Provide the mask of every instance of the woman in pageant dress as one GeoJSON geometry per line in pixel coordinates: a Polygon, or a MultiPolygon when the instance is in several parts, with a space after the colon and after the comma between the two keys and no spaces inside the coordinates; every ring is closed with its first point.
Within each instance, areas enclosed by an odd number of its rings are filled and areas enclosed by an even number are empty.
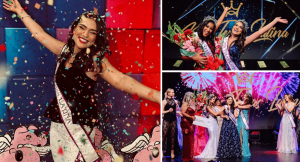
{"type": "MultiPolygon", "coordinates": [[[[208,130],[204,127],[199,126],[195,126],[194,141],[194,156],[200,155],[204,149],[206,145],[209,138],[208,135],[208,130]]],[[[197,105],[197,109],[196,114],[198,116],[206,117],[204,108],[202,111],[203,105],[205,103],[199,103],[198,101],[197,105]]]]}
{"type": "Polygon", "coordinates": [[[237,127],[241,141],[242,147],[242,152],[243,156],[247,156],[245,157],[251,156],[250,150],[249,149],[249,145],[248,141],[249,137],[249,111],[252,105],[252,98],[251,94],[247,92],[248,93],[245,93],[243,97],[243,101],[240,101],[236,103],[236,107],[239,109],[239,113],[237,121],[237,127]]]}
{"type": "Polygon", "coordinates": [[[297,123],[297,125],[296,132],[298,145],[300,142],[300,107],[298,107],[296,111],[296,118],[295,116],[297,123]]]}
{"type": "MultiPolygon", "coordinates": [[[[223,118],[221,116],[217,116],[217,120],[219,127],[218,140],[219,142],[221,128],[222,126],[223,118]]],[[[215,103],[216,101],[216,108],[217,106],[220,110],[222,106],[221,101],[220,99],[216,99],[215,103]]]]}
{"type": "Polygon", "coordinates": [[[282,103],[283,104],[276,104],[276,107],[280,109],[280,112],[283,112],[283,115],[282,120],[280,124],[279,134],[278,135],[277,148],[279,153],[297,153],[298,149],[298,144],[295,129],[296,126],[293,119],[293,115],[292,113],[295,107],[295,103],[293,98],[292,95],[288,94],[286,94],[285,96],[284,94],[284,99],[282,103]]]}
{"type": "Polygon", "coordinates": [[[213,96],[212,94],[208,96],[207,107],[206,106],[208,119],[209,119],[211,124],[209,128],[208,129],[209,135],[209,139],[203,151],[200,155],[195,157],[195,158],[199,159],[197,158],[216,158],[217,153],[218,141],[219,126],[218,125],[216,116],[220,115],[224,109],[223,107],[220,109],[215,106],[215,101],[214,94],[213,96]]]}
{"type": "Polygon", "coordinates": [[[218,22],[214,17],[208,16],[204,18],[203,22],[201,22],[198,29],[197,34],[199,38],[199,42],[203,47],[203,52],[198,53],[195,55],[191,57],[186,56],[182,56],[182,59],[188,61],[192,61],[196,62],[196,66],[193,68],[196,70],[200,70],[202,69],[202,65],[200,64],[205,64],[207,63],[207,59],[209,56],[214,57],[215,51],[215,42],[214,44],[215,33],[218,29],[222,23],[229,9],[229,7],[226,7],[220,18],[219,17],[218,22]],[[205,58],[203,55],[204,53],[206,56],[205,58]]]}
{"type": "Polygon", "coordinates": [[[194,98],[194,94],[191,92],[186,92],[182,103],[182,114],[183,116],[181,122],[181,127],[183,136],[183,140],[182,159],[184,161],[193,160],[194,158],[194,125],[192,124],[195,119],[195,111],[194,98]]]}
{"type": "Polygon", "coordinates": [[[164,108],[162,112],[164,114],[163,123],[163,134],[162,138],[163,142],[163,146],[166,151],[166,154],[171,154],[171,158],[175,158],[175,154],[174,150],[176,150],[176,155],[179,155],[180,153],[180,149],[178,144],[177,135],[177,130],[176,109],[178,103],[177,102],[174,98],[175,94],[174,95],[174,90],[170,88],[169,87],[165,93],[165,98],[162,102],[162,105],[164,108]]]}
{"type": "Polygon", "coordinates": [[[82,14],[72,23],[69,30],[67,43],[57,40],[47,33],[22,7],[18,0],[11,0],[9,1],[3,1],[3,8],[9,11],[15,12],[34,38],[58,57],[54,80],[56,96],[51,102],[45,112],[44,117],[51,118],[50,135],[50,147],[54,161],[82,161],[88,162],[93,161],[103,160],[107,157],[102,156],[102,152],[106,152],[96,147],[92,141],[94,137],[90,133],[106,123],[100,123],[101,119],[100,111],[98,105],[98,96],[93,92],[99,76],[115,88],[130,94],[134,94],[138,96],[155,102],[160,103],[160,96],[159,92],[144,85],[132,78],[120,72],[110,64],[105,54],[111,53],[108,47],[108,42],[105,21],[96,11],[89,11],[82,14]],[[64,154],[59,153],[62,146],[64,154]]]}
{"type": "Polygon", "coordinates": [[[242,68],[240,60],[241,55],[244,51],[244,47],[251,43],[263,34],[269,30],[278,22],[287,24],[289,22],[285,19],[281,19],[280,17],[277,17],[270,23],[258,31],[247,37],[245,36],[247,35],[248,23],[244,20],[238,20],[233,27],[229,36],[223,38],[221,46],[221,52],[222,52],[225,64],[225,70],[242,70],[242,68]]]}
{"type": "Polygon", "coordinates": [[[230,96],[226,97],[226,105],[224,105],[225,108],[223,114],[220,115],[223,119],[223,121],[220,134],[219,143],[217,153],[217,157],[220,158],[233,158],[242,157],[242,152],[240,138],[237,128],[237,123],[236,119],[238,116],[238,110],[235,110],[234,106],[235,104],[233,98],[233,96],[230,96]]]}

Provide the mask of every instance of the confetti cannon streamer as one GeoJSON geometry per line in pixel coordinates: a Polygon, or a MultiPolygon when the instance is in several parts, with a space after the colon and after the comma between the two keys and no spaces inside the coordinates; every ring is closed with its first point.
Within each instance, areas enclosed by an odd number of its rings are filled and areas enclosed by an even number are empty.
{"type": "Polygon", "coordinates": [[[287,4],[288,3],[283,0],[281,0],[290,10],[294,13],[299,20],[300,20],[300,16],[287,4]]]}
{"type": "Polygon", "coordinates": [[[278,59],[280,59],[292,51],[299,46],[300,46],[300,42],[291,48],[286,52],[277,58],[278,59]]]}

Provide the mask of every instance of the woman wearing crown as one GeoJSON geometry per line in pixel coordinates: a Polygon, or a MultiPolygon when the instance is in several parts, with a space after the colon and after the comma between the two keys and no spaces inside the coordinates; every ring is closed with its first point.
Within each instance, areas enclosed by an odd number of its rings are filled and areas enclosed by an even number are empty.
{"type": "Polygon", "coordinates": [[[242,67],[240,61],[240,57],[243,52],[244,52],[244,48],[255,40],[260,36],[269,30],[277,23],[287,23],[289,22],[285,19],[281,19],[281,17],[277,17],[270,23],[269,24],[258,31],[247,37],[245,36],[247,35],[248,23],[244,20],[237,20],[231,31],[227,37],[220,38],[216,38],[216,40],[220,40],[216,43],[217,45],[215,46],[221,45],[221,52],[223,56],[225,64],[225,70],[242,70],[242,67]]]}

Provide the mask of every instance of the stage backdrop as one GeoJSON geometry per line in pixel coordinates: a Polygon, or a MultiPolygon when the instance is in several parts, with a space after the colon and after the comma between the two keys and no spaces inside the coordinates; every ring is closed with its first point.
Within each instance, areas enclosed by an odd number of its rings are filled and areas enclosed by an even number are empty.
{"type": "MultiPolygon", "coordinates": [[[[241,57],[242,60],[253,59],[255,60],[260,59],[276,59],[289,50],[294,46],[300,42],[300,34],[299,29],[300,19],[297,19],[295,14],[280,0],[197,0],[193,1],[179,0],[163,0],[163,10],[162,31],[166,34],[168,27],[168,22],[174,23],[176,20],[178,25],[182,28],[191,25],[187,28],[192,28],[191,24],[195,24],[195,28],[202,22],[205,16],[209,15],[214,16],[218,19],[222,14],[224,7],[231,7],[216,34],[226,33],[230,31],[237,20],[244,19],[248,22],[250,28],[246,31],[248,36],[257,31],[262,27],[265,26],[277,17],[281,17],[288,20],[288,24],[277,23],[274,27],[245,48],[245,52],[241,57]]],[[[163,59],[182,59],[179,50],[179,46],[171,42],[165,38],[163,38],[163,59]]],[[[281,59],[287,60],[295,59],[299,60],[298,54],[300,50],[299,45],[281,59]]],[[[300,14],[300,2],[293,0],[285,0],[288,4],[296,13],[300,14]]]]}
{"type": "Polygon", "coordinates": [[[289,93],[293,95],[298,108],[299,104],[298,100],[300,98],[299,81],[299,73],[275,73],[277,72],[263,73],[259,72],[253,73],[237,73],[231,72],[227,73],[223,72],[221,73],[200,72],[196,73],[163,73],[163,91],[165,92],[167,88],[174,88],[176,99],[181,103],[185,93],[189,91],[194,92],[205,90],[216,95],[225,102],[225,98],[226,94],[233,94],[237,100],[241,98],[245,92],[251,92],[253,99],[253,106],[250,110],[250,116],[249,121],[251,130],[266,129],[279,129],[281,118],[275,106],[279,99],[280,101],[285,93],[289,93]]]}
{"type": "MultiPolygon", "coordinates": [[[[87,11],[91,11],[95,7],[100,15],[106,15],[105,21],[106,21],[109,38],[109,42],[112,55],[109,59],[112,65],[125,74],[129,75],[140,82],[159,91],[160,89],[160,0],[135,1],[133,0],[126,1],[116,0],[95,0],[91,1],[67,0],[42,1],[38,0],[19,0],[22,6],[34,20],[42,26],[46,32],[58,39],[66,42],[69,26],[78,16],[87,11]]],[[[0,7],[0,97],[0,136],[8,133],[13,137],[14,129],[22,125],[27,126],[32,124],[38,127],[39,131],[49,135],[50,119],[42,117],[48,105],[55,96],[53,77],[55,68],[55,55],[45,48],[31,36],[30,32],[25,27],[20,19],[14,14],[4,9],[1,2],[0,7]]],[[[160,105],[146,100],[136,100],[130,95],[112,87],[106,82],[99,77],[96,87],[95,92],[98,96],[102,122],[101,128],[105,135],[114,146],[117,153],[120,153],[120,149],[136,138],[139,135],[145,132],[150,133],[152,127],[156,126],[160,120],[160,105]]],[[[126,154],[125,161],[129,161],[133,155],[126,154]]],[[[42,160],[51,161],[50,157],[42,160]]]]}

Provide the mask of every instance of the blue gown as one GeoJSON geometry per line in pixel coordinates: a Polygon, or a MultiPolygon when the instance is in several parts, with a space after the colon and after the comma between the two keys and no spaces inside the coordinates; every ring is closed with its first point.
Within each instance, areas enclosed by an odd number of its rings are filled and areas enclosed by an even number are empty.
{"type": "MultiPolygon", "coordinates": [[[[242,150],[243,156],[251,156],[251,154],[249,148],[248,142],[249,136],[249,130],[247,130],[246,131],[245,126],[242,120],[241,116],[241,112],[240,111],[237,121],[238,126],[237,127],[240,137],[240,139],[241,137],[243,142],[242,145],[242,150]],[[242,137],[241,134],[241,130],[242,132],[242,137]]],[[[248,117],[249,111],[250,110],[245,109],[243,110],[242,110],[244,114],[247,121],[249,121],[248,117]]]]}
{"type": "MultiPolygon", "coordinates": [[[[230,119],[228,120],[225,118],[224,117],[221,129],[218,147],[217,153],[217,157],[222,158],[233,158],[242,157],[242,153],[241,144],[239,133],[237,127],[230,119]]],[[[234,110],[231,110],[232,113],[234,113],[234,110]]]]}
{"type": "MultiPolygon", "coordinates": [[[[238,48],[234,43],[230,48],[229,52],[231,60],[233,61],[239,70],[242,70],[242,67],[240,63],[240,59],[241,53],[238,49],[238,48]]],[[[227,63],[224,55],[223,54],[225,66],[225,70],[230,70],[230,69],[227,63]]]]}

